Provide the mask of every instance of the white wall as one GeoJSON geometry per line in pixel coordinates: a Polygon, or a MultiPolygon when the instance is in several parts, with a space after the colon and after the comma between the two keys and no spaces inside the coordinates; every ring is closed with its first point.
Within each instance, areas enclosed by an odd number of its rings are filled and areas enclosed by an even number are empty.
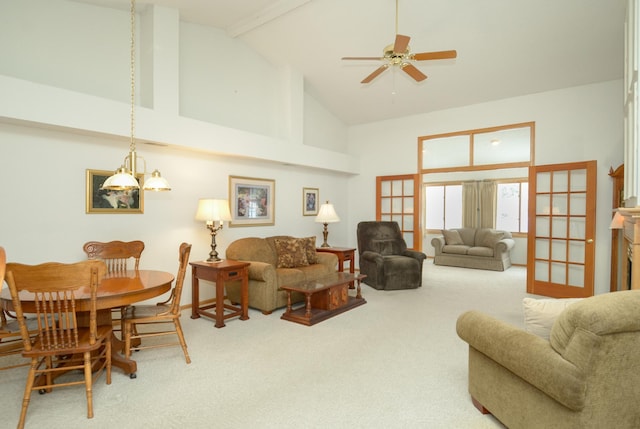
{"type": "MultiPolygon", "coordinates": [[[[355,232],[357,223],[361,220],[375,219],[375,177],[382,175],[417,173],[417,137],[422,136],[531,121],[536,123],[536,141],[535,164],[540,165],[593,160],[597,160],[597,187],[596,276],[595,289],[598,294],[609,290],[610,232],[608,228],[611,218],[612,184],[608,175],[609,167],[615,168],[623,162],[622,125],[622,82],[617,80],[587,86],[577,87],[469,106],[382,122],[350,127],[349,132],[349,153],[360,156],[361,174],[349,180],[349,195],[358,195],[359,199],[350,198],[348,207],[351,244],[355,244],[355,232]]],[[[518,250],[514,255],[517,263],[526,262],[526,252],[522,253],[525,240],[518,240],[518,250]]],[[[430,240],[424,240],[425,251],[429,254],[430,240]]]]}

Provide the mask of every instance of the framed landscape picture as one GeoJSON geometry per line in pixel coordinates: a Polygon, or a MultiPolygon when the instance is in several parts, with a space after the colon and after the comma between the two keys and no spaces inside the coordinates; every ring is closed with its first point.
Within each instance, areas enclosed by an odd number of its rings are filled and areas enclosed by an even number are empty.
{"type": "Polygon", "coordinates": [[[303,201],[302,199],[303,207],[303,216],[314,216],[318,214],[319,198],[319,188],[303,188],[303,201]]]}
{"type": "Polygon", "coordinates": [[[275,180],[234,176],[229,176],[229,184],[230,206],[232,220],[230,223],[230,227],[241,226],[262,226],[275,224],[275,180]]]}
{"type": "MultiPolygon", "coordinates": [[[[99,213],[138,213],[142,214],[144,206],[144,193],[137,189],[124,191],[104,190],[100,189],[105,180],[115,173],[112,171],[86,169],[86,213],[92,214],[99,213]]],[[[139,174],[135,177],[140,183],[143,179],[143,175],[139,174]]]]}

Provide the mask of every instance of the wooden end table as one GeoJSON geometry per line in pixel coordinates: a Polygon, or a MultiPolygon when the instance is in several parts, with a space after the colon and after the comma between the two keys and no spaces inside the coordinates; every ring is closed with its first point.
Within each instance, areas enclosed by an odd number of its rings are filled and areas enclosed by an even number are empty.
{"type": "MultiPolygon", "coordinates": [[[[353,274],[355,271],[355,248],[333,247],[317,247],[316,250],[318,252],[323,252],[335,254],[338,258],[338,272],[344,272],[344,263],[349,261],[349,272],[353,274]]],[[[354,282],[350,282],[350,289],[354,289],[354,282]]]]}
{"type": "Polygon", "coordinates": [[[367,275],[336,272],[316,280],[304,281],[282,286],[280,289],[287,292],[287,307],[285,312],[281,317],[282,319],[310,326],[334,316],[366,303],[361,294],[360,282],[367,275]],[[305,305],[296,309],[292,309],[291,292],[298,292],[305,295],[305,305]],[[357,292],[355,297],[349,295],[349,284],[357,282],[357,292]]]}
{"type": "Polygon", "coordinates": [[[191,318],[196,319],[203,315],[216,320],[215,327],[220,328],[225,326],[224,320],[233,317],[240,316],[240,320],[245,320],[249,319],[248,312],[248,268],[251,263],[226,259],[218,262],[191,262],[192,270],[192,313],[191,318]],[[224,285],[226,281],[234,281],[241,280],[241,300],[240,307],[224,303],[225,296],[224,289],[224,285]],[[216,292],[215,303],[202,306],[200,305],[199,296],[199,280],[204,280],[215,282],[216,292]],[[215,314],[205,310],[215,308],[215,314]]]}

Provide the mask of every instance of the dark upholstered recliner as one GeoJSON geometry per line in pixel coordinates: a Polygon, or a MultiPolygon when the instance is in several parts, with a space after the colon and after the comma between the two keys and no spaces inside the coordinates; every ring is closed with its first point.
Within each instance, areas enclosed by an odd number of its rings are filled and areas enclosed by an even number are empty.
{"type": "Polygon", "coordinates": [[[419,288],[422,284],[422,270],[423,262],[426,257],[424,253],[408,249],[397,222],[381,221],[366,221],[358,223],[357,234],[360,272],[368,276],[362,281],[376,289],[384,289],[389,290],[419,288]]]}

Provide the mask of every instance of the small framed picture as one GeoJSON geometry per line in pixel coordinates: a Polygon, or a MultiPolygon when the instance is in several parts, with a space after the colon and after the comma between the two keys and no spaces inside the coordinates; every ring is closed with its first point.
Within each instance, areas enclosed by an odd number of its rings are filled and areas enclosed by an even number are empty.
{"type": "MultiPolygon", "coordinates": [[[[106,179],[114,174],[114,171],[86,169],[86,213],[92,214],[99,213],[137,213],[142,214],[144,206],[144,193],[138,189],[122,191],[108,190],[100,189],[106,179]]],[[[143,180],[143,175],[139,173],[136,177],[139,183],[143,180]]]]}
{"type": "Polygon", "coordinates": [[[318,214],[319,200],[319,188],[303,188],[303,198],[302,202],[303,208],[303,216],[314,216],[318,214]]]}
{"type": "Polygon", "coordinates": [[[229,176],[230,211],[232,219],[230,223],[230,227],[241,226],[262,226],[275,224],[275,180],[233,176],[229,176]]]}

